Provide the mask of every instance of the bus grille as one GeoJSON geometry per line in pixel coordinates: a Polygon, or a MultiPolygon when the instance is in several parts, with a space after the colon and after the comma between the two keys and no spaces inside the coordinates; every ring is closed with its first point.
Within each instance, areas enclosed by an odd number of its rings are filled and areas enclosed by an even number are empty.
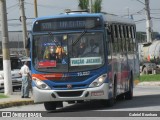
{"type": "Polygon", "coordinates": [[[78,97],[82,95],[83,91],[66,91],[64,92],[57,92],[58,96],[61,97],[78,97]]]}
{"type": "MultiPolygon", "coordinates": [[[[82,89],[88,87],[88,85],[86,84],[80,84],[78,85],[72,85],[72,89],[82,89]]],[[[68,89],[66,84],[62,84],[64,85],[54,85],[53,88],[56,89],[68,89]]]]}

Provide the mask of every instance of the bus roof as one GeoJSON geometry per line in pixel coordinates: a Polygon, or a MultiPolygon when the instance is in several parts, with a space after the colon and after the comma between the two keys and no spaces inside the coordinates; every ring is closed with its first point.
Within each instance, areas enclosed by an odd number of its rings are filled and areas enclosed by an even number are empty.
{"type": "Polygon", "coordinates": [[[66,14],[61,14],[52,16],[48,16],[36,18],[35,21],[39,20],[43,20],[57,18],[62,18],[75,17],[100,17],[103,15],[99,13],[89,14],[91,13],[82,13],[84,14],[76,13],[64,13],[66,14]]]}
{"type": "Polygon", "coordinates": [[[131,24],[135,24],[134,20],[129,18],[126,18],[115,15],[106,14],[104,19],[105,19],[106,22],[111,23],[118,23],[131,24]]]}

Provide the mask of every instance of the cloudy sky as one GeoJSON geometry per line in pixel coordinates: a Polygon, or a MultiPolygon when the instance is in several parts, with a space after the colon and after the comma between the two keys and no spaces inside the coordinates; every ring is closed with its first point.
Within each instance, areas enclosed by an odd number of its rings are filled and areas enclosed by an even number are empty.
{"type": "MultiPolygon", "coordinates": [[[[129,14],[133,14],[134,20],[136,21],[137,31],[145,31],[146,29],[145,21],[144,19],[146,18],[145,13],[144,4],[143,4],[138,1],[140,1],[144,3],[145,0],[101,0],[103,1],[102,6],[102,11],[109,13],[115,14],[121,16],[126,16],[129,14]]],[[[65,9],[69,9],[76,10],[78,9],[78,1],[80,0],[37,0],[38,4],[38,15],[39,17],[46,16],[54,15],[58,14],[63,13],[65,9]]],[[[19,7],[19,0],[6,0],[7,2],[7,8],[8,18],[9,30],[22,30],[21,23],[17,20],[15,19],[19,19],[20,14],[19,7]]],[[[151,15],[153,23],[153,31],[158,31],[160,34],[160,0],[150,0],[150,5],[151,15]]],[[[30,30],[31,28],[32,18],[34,18],[34,0],[24,0],[25,2],[25,11],[27,19],[27,29],[30,30]]]]}

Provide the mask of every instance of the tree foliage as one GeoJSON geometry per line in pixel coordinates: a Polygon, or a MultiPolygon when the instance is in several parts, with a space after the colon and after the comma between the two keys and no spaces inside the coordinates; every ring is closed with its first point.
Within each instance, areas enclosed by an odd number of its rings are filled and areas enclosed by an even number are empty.
{"type": "Polygon", "coordinates": [[[94,4],[92,6],[92,12],[95,13],[100,13],[102,8],[101,6],[102,2],[102,0],[95,0],[94,4]]]}
{"type": "MultiPolygon", "coordinates": [[[[94,0],[91,6],[92,7],[91,11],[92,9],[92,13],[100,13],[102,8],[101,6],[102,2],[102,0],[94,0]]],[[[79,0],[79,7],[83,10],[85,10],[89,8],[89,0],[79,0]]]]}
{"type": "Polygon", "coordinates": [[[89,4],[89,0],[79,0],[79,7],[83,10],[89,9],[88,8],[89,4]]]}

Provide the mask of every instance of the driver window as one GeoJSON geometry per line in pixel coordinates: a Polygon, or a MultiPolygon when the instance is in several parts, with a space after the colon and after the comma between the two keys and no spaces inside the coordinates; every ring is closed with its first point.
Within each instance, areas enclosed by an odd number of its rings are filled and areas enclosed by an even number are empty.
{"type": "Polygon", "coordinates": [[[95,43],[95,39],[91,38],[92,39],[88,40],[88,45],[84,51],[84,53],[82,54],[93,53],[99,54],[99,45],[96,41],[95,43]]]}

